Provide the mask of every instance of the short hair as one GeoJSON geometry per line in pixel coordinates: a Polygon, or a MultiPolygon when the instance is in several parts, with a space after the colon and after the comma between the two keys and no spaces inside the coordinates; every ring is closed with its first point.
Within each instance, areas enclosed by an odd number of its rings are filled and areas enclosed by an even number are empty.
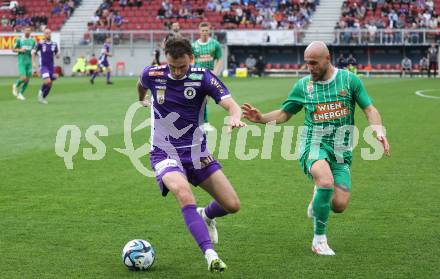
{"type": "Polygon", "coordinates": [[[181,36],[173,36],[168,39],[165,43],[165,55],[169,55],[174,59],[180,58],[184,56],[186,54],[190,56],[193,55],[192,47],[191,44],[188,39],[185,38],[181,36]]]}
{"type": "Polygon", "coordinates": [[[202,22],[199,24],[199,28],[205,27],[209,27],[212,25],[208,22],[202,22]]]}

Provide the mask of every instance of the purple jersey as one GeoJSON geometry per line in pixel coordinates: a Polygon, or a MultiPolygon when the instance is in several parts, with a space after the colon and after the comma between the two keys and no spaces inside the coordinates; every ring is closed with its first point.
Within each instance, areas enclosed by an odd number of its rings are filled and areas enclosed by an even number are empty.
{"type": "Polygon", "coordinates": [[[107,53],[111,52],[110,51],[110,45],[108,43],[104,43],[104,44],[101,50],[101,54],[99,58],[99,64],[107,64],[106,66],[108,66],[107,60],[107,53]]]}
{"type": "Polygon", "coordinates": [[[54,65],[54,57],[58,52],[58,48],[57,43],[50,41],[43,40],[38,43],[35,48],[36,53],[38,53],[40,57],[40,68],[42,68],[53,69],[54,65]]]}
{"type": "Polygon", "coordinates": [[[204,123],[204,111],[208,97],[213,98],[217,104],[224,98],[230,97],[229,91],[221,81],[210,71],[204,68],[197,68],[191,65],[187,73],[182,79],[178,80],[172,78],[167,64],[162,66],[149,66],[144,69],[140,77],[140,83],[142,87],[151,91],[152,114],[152,145],[166,150],[165,146],[170,144],[175,148],[181,148],[206,144],[206,138],[203,132],[199,126],[204,123]]]}

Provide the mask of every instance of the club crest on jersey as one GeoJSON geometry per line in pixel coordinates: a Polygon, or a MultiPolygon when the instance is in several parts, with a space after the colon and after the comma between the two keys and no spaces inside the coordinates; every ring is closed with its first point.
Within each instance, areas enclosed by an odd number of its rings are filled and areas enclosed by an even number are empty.
{"type": "Polygon", "coordinates": [[[196,95],[196,90],[192,87],[188,87],[184,89],[184,94],[185,98],[190,100],[194,98],[196,95]]]}
{"type": "Polygon", "coordinates": [[[342,89],[339,93],[340,96],[345,97],[347,95],[347,91],[344,89],[342,89]]]}
{"type": "Polygon", "coordinates": [[[203,78],[203,74],[199,74],[191,73],[188,77],[189,79],[194,80],[202,80],[203,78]]]}
{"type": "Polygon", "coordinates": [[[158,104],[163,104],[165,101],[165,90],[163,89],[158,90],[156,92],[156,96],[158,104]]]}

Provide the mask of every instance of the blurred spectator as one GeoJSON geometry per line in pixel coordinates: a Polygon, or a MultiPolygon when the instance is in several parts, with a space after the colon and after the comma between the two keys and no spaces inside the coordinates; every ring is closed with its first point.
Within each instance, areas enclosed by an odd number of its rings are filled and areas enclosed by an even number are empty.
{"type": "Polygon", "coordinates": [[[256,74],[256,64],[257,62],[253,55],[254,54],[249,54],[245,61],[245,65],[248,70],[249,76],[252,76],[255,72],[256,74]]]}
{"type": "Polygon", "coordinates": [[[425,71],[428,77],[429,67],[429,61],[427,57],[425,56],[424,56],[420,59],[419,63],[420,69],[420,73],[423,78],[423,75],[425,71]]]}
{"type": "Polygon", "coordinates": [[[262,77],[264,74],[266,64],[264,60],[263,56],[260,55],[258,58],[258,59],[255,66],[256,70],[256,74],[260,77],[262,77]]]}
{"type": "Polygon", "coordinates": [[[438,49],[435,44],[432,44],[430,48],[428,50],[429,68],[428,73],[428,77],[432,76],[431,75],[431,69],[433,72],[433,77],[436,77],[437,75],[438,61],[438,49]]]}
{"type": "Polygon", "coordinates": [[[227,65],[227,67],[230,73],[235,73],[235,71],[238,66],[238,62],[236,60],[235,55],[231,54],[230,54],[228,58],[227,65]]]}
{"type": "Polygon", "coordinates": [[[338,68],[341,69],[342,69],[346,68],[347,64],[347,62],[343,54],[344,53],[340,53],[336,63],[338,68]]]}
{"type": "Polygon", "coordinates": [[[401,64],[401,68],[400,77],[402,77],[407,73],[411,74],[410,75],[411,78],[412,76],[412,61],[406,56],[402,59],[401,64]]]}
{"type": "Polygon", "coordinates": [[[8,26],[9,24],[9,19],[4,15],[3,14],[1,21],[1,26],[4,27],[8,26]]]}
{"type": "Polygon", "coordinates": [[[346,61],[347,65],[357,66],[357,60],[353,57],[354,56],[350,53],[346,61]]]}
{"type": "Polygon", "coordinates": [[[72,76],[74,76],[77,74],[81,75],[80,76],[86,73],[86,60],[84,56],[82,55],[80,55],[77,59],[75,64],[74,65],[72,69],[72,76]]]}

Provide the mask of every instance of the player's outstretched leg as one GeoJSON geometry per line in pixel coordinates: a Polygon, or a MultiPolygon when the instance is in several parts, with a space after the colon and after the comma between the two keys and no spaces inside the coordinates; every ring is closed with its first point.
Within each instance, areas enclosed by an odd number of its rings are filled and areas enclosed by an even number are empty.
{"type": "Polygon", "coordinates": [[[224,216],[228,214],[229,213],[220,206],[217,201],[213,200],[208,206],[204,208],[200,207],[197,210],[200,216],[202,217],[206,224],[212,243],[217,244],[218,242],[218,233],[216,227],[216,223],[215,218],[224,216]]]}
{"type": "Polygon", "coordinates": [[[314,238],[312,244],[312,251],[320,255],[335,255],[334,251],[327,245],[326,230],[327,224],[330,211],[330,203],[332,196],[333,192],[333,188],[326,188],[318,186],[313,202],[314,222],[314,238]]]}
{"type": "Polygon", "coordinates": [[[91,84],[94,84],[94,79],[97,77],[99,69],[96,69],[93,73],[91,78],[90,81],[91,84]]]}
{"type": "Polygon", "coordinates": [[[18,90],[20,87],[24,82],[20,77],[19,79],[17,79],[15,83],[12,86],[12,93],[16,98],[18,95],[18,90]]]}
{"type": "Polygon", "coordinates": [[[111,70],[108,70],[106,74],[106,83],[110,85],[114,83],[110,80],[111,74],[111,70]]]}
{"type": "Polygon", "coordinates": [[[334,251],[327,245],[326,231],[330,210],[330,205],[334,190],[334,181],[332,172],[329,165],[326,160],[317,160],[311,167],[310,172],[315,182],[316,188],[316,192],[314,196],[312,206],[313,210],[314,236],[312,243],[312,251],[317,254],[330,256],[335,255],[334,251]]]}
{"type": "Polygon", "coordinates": [[[206,226],[204,221],[197,211],[195,200],[187,180],[180,172],[174,171],[165,174],[162,178],[164,185],[173,193],[181,207],[181,212],[187,228],[197,243],[204,255],[208,265],[208,270],[212,272],[222,272],[226,269],[226,265],[219,257],[214,249],[206,226]]]}
{"type": "Polygon", "coordinates": [[[43,82],[43,83],[40,90],[38,95],[38,99],[41,104],[48,104],[48,101],[46,99],[51,89],[51,82],[43,82]]]}
{"type": "Polygon", "coordinates": [[[29,79],[25,79],[18,93],[17,98],[17,99],[21,100],[25,100],[26,99],[23,94],[24,94],[24,93],[27,88],[29,83],[29,79]]]}
{"type": "Polygon", "coordinates": [[[200,186],[211,195],[214,199],[207,207],[198,209],[199,214],[201,215],[205,222],[209,232],[212,243],[218,243],[218,235],[215,218],[224,216],[230,213],[235,213],[239,211],[240,207],[240,201],[233,187],[222,171],[219,169],[213,173],[205,180],[204,180],[200,186]]]}

